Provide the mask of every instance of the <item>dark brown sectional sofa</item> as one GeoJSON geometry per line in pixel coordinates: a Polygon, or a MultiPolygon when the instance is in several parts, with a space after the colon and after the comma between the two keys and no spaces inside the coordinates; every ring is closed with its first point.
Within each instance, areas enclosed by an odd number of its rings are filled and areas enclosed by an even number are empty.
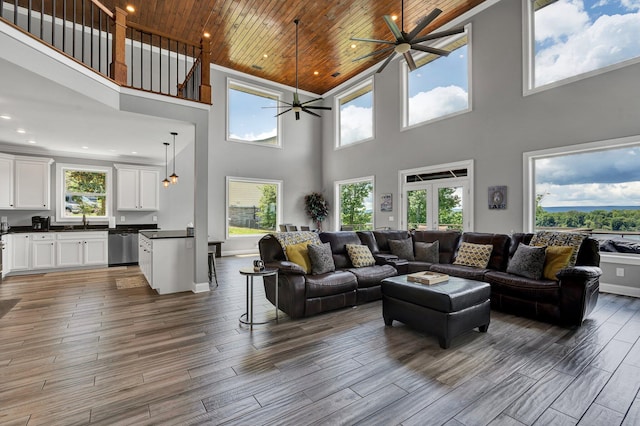
{"type": "MultiPolygon", "coordinates": [[[[280,271],[279,304],[283,311],[293,318],[299,318],[330,310],[358,304],[381,298],[380,281],[389,276],[430,270],[464,278],[487,282],[491,285],[491,308],[548,322],[569,325],[579,325],[594,308],[598,297],[600,275],[598,242],[591,238],[585,238],[578,252],[576,266],[561,270],[557,275],[557,280],[540,279],[535,280],[506,272],[508,263],[520,243],[528,244],[534,234],[517,233],[512,235],[487,233],[448,231],[415,231],[411,233],[405,231],[387,230],[383,231],[357,231],[324,232],[320,234],[320,240],[331,244],[336,271],[319,275],[307,275],[296,265],[286,261],[282,247],[273,236],[267,235],[260,240],[259,247],[261,256],[267,266],[278,267],[280,271]],[[428,243],[439,241],[438,264],[398,258],[391,252],[388,240],[405,238],[428,243]],[[487,268],[477,268],[453,264],[459,247],[462,242],[494,245],[487,268]],[[376,265],[363,268],[353,268],[345,250],[345,244],[366,244],[376,260],[376,265]]],[[[265,288],[268,299],[273,303],[275,299],[275,278],[265,277],[265,288]]]]}

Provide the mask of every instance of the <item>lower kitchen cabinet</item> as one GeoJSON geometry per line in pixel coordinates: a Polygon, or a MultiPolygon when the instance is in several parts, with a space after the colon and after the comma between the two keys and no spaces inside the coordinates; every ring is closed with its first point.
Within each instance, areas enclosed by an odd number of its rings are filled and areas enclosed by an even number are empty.
{"type": "Polygon", "coordinates": [[[162,238],[163,231],[139,231],[139,265],[150,286],[160,294],[166,294],[187,291],[194,291],[193,275],[194,267],[194,239],[185,237],[179,238],[162,238]],[[146,234],[155,235],[150,239],[146,234]]]}
{"type": "Polygon", "coordinates": [[[10,240],[11,261],[10,266],[11,271],[19,271],[28,270],[30,267],[30,251],[31,245],[30,234],[12,234],[10,240]]]}
{"type": "Polygon", "coordinates": [[[56,266],[55,234],[45,233],[41,234],[31,234],[31,265],[32,269],[46,269],[55,268],[56,266]]]}
{"type": "Polygon", "coordinates": [[[66,267],[98,265],[106,266],[108,261],[108,245],[107,232],[101,231],[87,232],[80,232],[58,233],[57,250],[57,267],[66,267]]]}

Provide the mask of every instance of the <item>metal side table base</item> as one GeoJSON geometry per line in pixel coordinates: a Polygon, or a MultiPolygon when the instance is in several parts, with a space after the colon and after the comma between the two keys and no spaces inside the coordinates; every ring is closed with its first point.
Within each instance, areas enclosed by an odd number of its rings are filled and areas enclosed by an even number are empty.
{"type": "Polygon", "coordinates": [[[262,277],[269,276],[275,276],[275,320],[278,324],[278,269],[274,268],[268,268],[257,271],[252,268],[242,268],[239,272],[246,277],[246,312],[241,315],[239,319],[240,324],[249,325],[251,330],[255,324],[256,325],[266,324],[272,321],[272,320],[261,322],[254,322],[253,315],[254,310],[253,305],[253,298],[254,277],[258,276],[262,277]]]}

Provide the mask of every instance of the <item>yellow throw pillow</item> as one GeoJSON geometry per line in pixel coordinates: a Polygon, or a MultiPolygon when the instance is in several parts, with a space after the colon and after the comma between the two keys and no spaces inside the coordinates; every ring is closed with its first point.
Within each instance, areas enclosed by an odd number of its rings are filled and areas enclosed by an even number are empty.
{"type": "Polygon", "coordinates": [[[286,253],[288,260],[302,267],[307,275],[311,270],[311,262],[308,254],[308,250],[307,246],[311,243],[309,242],[304,242],[302,243],[294,244],[286,246],[286,253]]]}
{"type": "Polygon", "coordinates": [[[475,244],[466,242],[462,242],[460,246],[453,265],[461,265],[479,268],[486,268],[489,262],[493,248],[492,244],[485,245],[481,244],[475,244]]]}
{"type": "Polygon", "coordinates": [[[346,244],[346,249],[352,264],[356,268],[371,266],[375,265],[375,260],[370,250],[367,245],[351,244],[346,244]]]}
{"type": "Polygon", "coordinates": [[[556,274],[562,269],[568,267],[574,251],[574,247],[570,246],[548,246],[546,249],[545,264],[544,266],[543,277],[550,280],[557,280],[556,274]]]}

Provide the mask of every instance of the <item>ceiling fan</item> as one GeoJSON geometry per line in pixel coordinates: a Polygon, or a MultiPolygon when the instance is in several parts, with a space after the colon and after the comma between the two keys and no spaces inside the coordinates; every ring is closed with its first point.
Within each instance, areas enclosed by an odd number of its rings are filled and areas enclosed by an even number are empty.
{"type": "Polygon", "coordinates": [[[314,106],[308,105],[323,99],[322,97],[303,102],[300,102],[298,91],[298,29],[299,19],[295,19],[294,22],[296,26],[296,38],[295,42],[296,46],[295,58],[296,74],[296,78],[294,98],[292,103],[280,100],[277,101],[285,105],[277,105],[276,108],[288,108],[283,111],[279,112],[276,117],[286,113],[290,111],[294,111],[296,120],[300,120],[300,112],[302,111],[317,117],[321,117],[320,115],[310,110],[314,109],[317,110],[331,110],[331,107],[319,106],[314,106]]]}
{"type": "Polygon", "coordinates": [[[402,8],[401,29],[396,25],[391,16],[385,15],[383,18],[396,40],[394,41],[372,39],[358,38],[352,37],[351,40],[358,41],[386,44],[390,46],[375,51],[363,56],[357,58],[352,61],[356,61],[382,53],[387,52],[392,52],[390,54],[376,72],[379,73],[389,64],[396,54],[402,54],[404,57],[411,71],[417,68],[410,52],[411,49],[442,56],[446,56],[451,52],[444,50],[422,45],[419,43],[465,32],[463,27],[432,33],[422,37],[417,37],[419,33],[427,27],[442,11],[436,7],[429,15],[423,17],[412,31],[407,34],[404,30],[404,0],[402,0],[402,8]]]}

